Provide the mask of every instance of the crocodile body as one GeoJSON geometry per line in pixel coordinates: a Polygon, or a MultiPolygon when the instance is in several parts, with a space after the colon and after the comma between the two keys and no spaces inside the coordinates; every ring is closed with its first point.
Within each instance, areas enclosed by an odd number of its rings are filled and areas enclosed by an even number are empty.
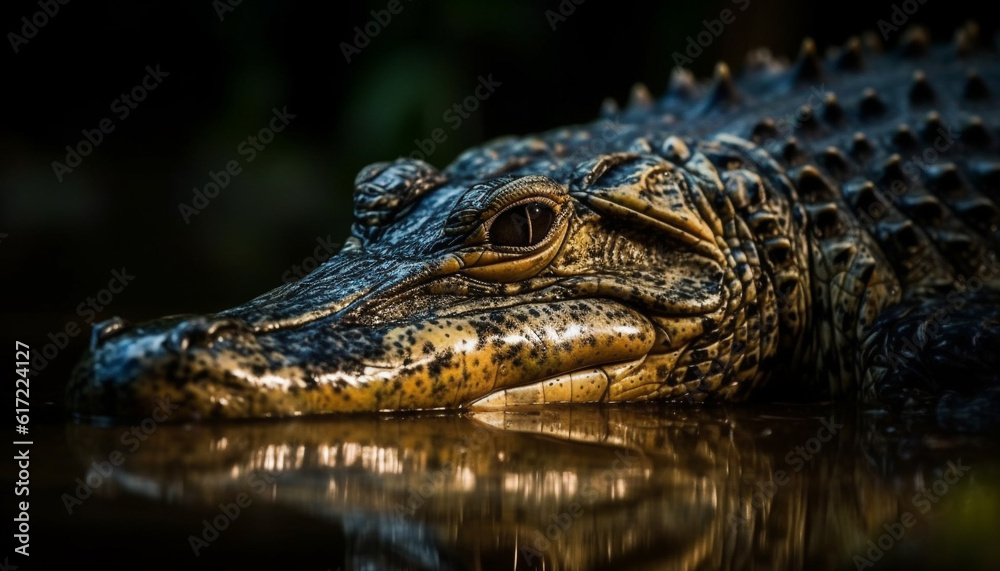
{"type": "Polygon", "coordinates": [[[626,109],[606,104],[598,121],[530,136],[498,139],[464,153],[443,171],[411,158],[371,165],[357,175],[354,198],[355,223],[343,251],[306,277],[217,315],[168,318],[132,327],[118,318],[95,327],[92,344],[68,389],[70,410],[87,415],[147,416],[161,396],[180,406],[176,417],[261,417],[332,412],[471,407],[493,409],[529,404],[650,400],[742,400],[759,393],[906,402],[949,395],[973,400],[996,389],[1000,321],[998,243],[1000,58],[976,47],[976,29],[961,29],[955,46],[930,46],[916,29],[891,53],[857,39],[821,58],[809,40],[792,66],[757,53],[738,81],[722,63],[709,83],[675,71],[668,94],[656,101],[638,87],[626,109]]]}

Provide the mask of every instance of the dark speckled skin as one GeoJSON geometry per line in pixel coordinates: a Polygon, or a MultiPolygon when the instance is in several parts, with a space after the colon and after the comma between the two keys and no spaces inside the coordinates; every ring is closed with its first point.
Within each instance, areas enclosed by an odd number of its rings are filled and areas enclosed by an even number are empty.
{"type": "Polygon", "coordinates": [[[939,382],[941,347],[948,347],[971,392],[996,389],[997,266],[1000,178],[997,131],[1000,64],[994,52],[974,48],[975,29],[967,27],[956,46],[929,47],[918,29],[893,54],[853,41],[822,59],[808,40],[797,63],[786,68],[759,54],[739,82],[720,64],[714,82],[702,85],[677,72],[668,95],[656,102],[640,87],[625,111],[608,105],[599,121],[531,136],[499,139],[465,152],[442,172],[420,161],[402,159],[365,168],[355,182],[355,223],[345,249],[311,274],[237,307],[211,316],[174,318],[131,327],[118,319],[100,326],[68,389],[69,409],[83,415],[146,417],[162,396],[179,405],[174,418],[282,416],[333,412],[468,407],[495,409],[524,404],[662,399],[739,400],[769,388],[781,395],[848,396],[909,402],[953,390],[939,382]],[[527,205],[541,205],[553,220],[525,246],[503,245],[498,218],[527,205]]]}

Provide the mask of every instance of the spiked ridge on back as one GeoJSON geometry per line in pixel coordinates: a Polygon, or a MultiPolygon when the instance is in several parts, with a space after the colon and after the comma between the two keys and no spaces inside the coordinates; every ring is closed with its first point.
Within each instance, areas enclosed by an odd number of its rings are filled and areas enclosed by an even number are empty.
{"type": "MultiPolygon", "coordinates": [[[[856,355],[860,343],[872,333],[878,315],[888,307],[961,291],[966,298],[978,295],[962,289],[970,278],[980,279],[991,288],[998,287],[996,253],[1000,247],[1000,150],[997,139],[1000,134],[1000,62],[994,52],[979,47],[978,27],[971,22],[956,31],[954,46],[931,46],[927,32],[916,26],[905,33],[897,47],[885,53],[855,37],[821,57],[812,39],[804,40],[796,60],[786,67],[758,55],[744,73],[735,79],[724,64],[719,64],[711,81],[697,84],[686,72],[674,70],[668,94],[642,115],[627,110],[616,118],[634,131],[653,136],[662,131],[692,142],[727,134],[750,140],[774,157],[793,181],[792,202],[805,206],[808,220],[805,231],[810,238],[812,314],[809,345],[821,375],[826,370],[832,394],[852,391],[845,368],[852,369],[875,392],[878,381],[856,355]],[[848,296],[837,280],[844,275],[863,279],[869,292],[848,296]],[[875,300],[872,277],[882,273],[883,299],[875,300]]],[[[941,313],[956,313],[955,304],[942,304],[941,313]]],[[[892,361],[894,348],[886,347],[882,358],[892,361]]]]}

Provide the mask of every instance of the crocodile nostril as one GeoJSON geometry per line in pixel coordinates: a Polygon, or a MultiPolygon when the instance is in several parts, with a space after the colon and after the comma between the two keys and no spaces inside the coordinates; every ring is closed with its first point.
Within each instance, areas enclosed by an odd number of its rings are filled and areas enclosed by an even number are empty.
{"type": "Polygon", "coordinates": [[[118,335],[124,331],[129,327],[129,323],[120,317],[115,316],[110,319],[95,324],[92,328],[90,342],[90,349],[94,350],[102,343],[113,337],[118,335]]]}
{"type": "Polygon", "coordinates": [[[179,325],[171,332],[166,341],[167,345],[177,351],[184,351],[192,347],[210,347],[215,343],[240,334],[253,332],[250,326],[245,322],[239,319],[229,318],[221,318],[211,319],[203,317],[197,317],[187,320],[179,325]]]}

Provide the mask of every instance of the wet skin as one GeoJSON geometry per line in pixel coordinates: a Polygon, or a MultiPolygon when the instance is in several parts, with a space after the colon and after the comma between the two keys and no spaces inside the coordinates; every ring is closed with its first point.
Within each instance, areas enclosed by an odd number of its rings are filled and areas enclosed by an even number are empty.
{"type": "Polygon", "coordinates": [[[502,409],[527,404],[677,400],[692,402],[744,400],[766,386],[781,397],[844,398],[905,403],[942,398],[941,374],[972,380],[968,391],[987,390],[1000,411],[997,338],[1000,315],[996,182],[1000,177],[997,142],[976,130],[997,117],[995,100],[979,96],[1000,78],[995,54],[968,55],[980,70],[972,75],[944,48],[902,51],[859,63],[861,45],[850,41],[839,57],[822,62],[808,41],[797,64],[780,71],[759,70],[738,86],[721,65],[712,84],[698,85],[680,73],[664,100],[654,103],[637,91],[634,106],[593,123],[520,138],[503,138],[469,150],[443,170],[410,158],[370,165],[355,179],[354,224],[343,250],[306,277],[215,315],[174,317],[132,326],[117,318],[98,326],[68,388],[69,409],[80,416],[145,417],[164,399],[179,406],[176,418],[245,418],[345,412],[448,408],[502,409]],[[899,134],[899,123],[918,124],[932,145],[941,119],[966,122],[970,136],[942,151],[941,160],[907,177],[899,155],[911,142],[899,134]],[[818,78],[831,90],[818,117],[796,122],[793,138],[778,132],[775,118],[796,116],[818,78]],[[898,204],[878,197],[904,184],[898,204]],[[933,325],[933,341],[908,350],[933,325]],[[937,97],[925,100],[928,77],[937,83],[937,97]],[[982,279],[975,293],[963,288],[972,274],[982,279]],[[877,198],[882,214],[869,215],[877,198]]]}

